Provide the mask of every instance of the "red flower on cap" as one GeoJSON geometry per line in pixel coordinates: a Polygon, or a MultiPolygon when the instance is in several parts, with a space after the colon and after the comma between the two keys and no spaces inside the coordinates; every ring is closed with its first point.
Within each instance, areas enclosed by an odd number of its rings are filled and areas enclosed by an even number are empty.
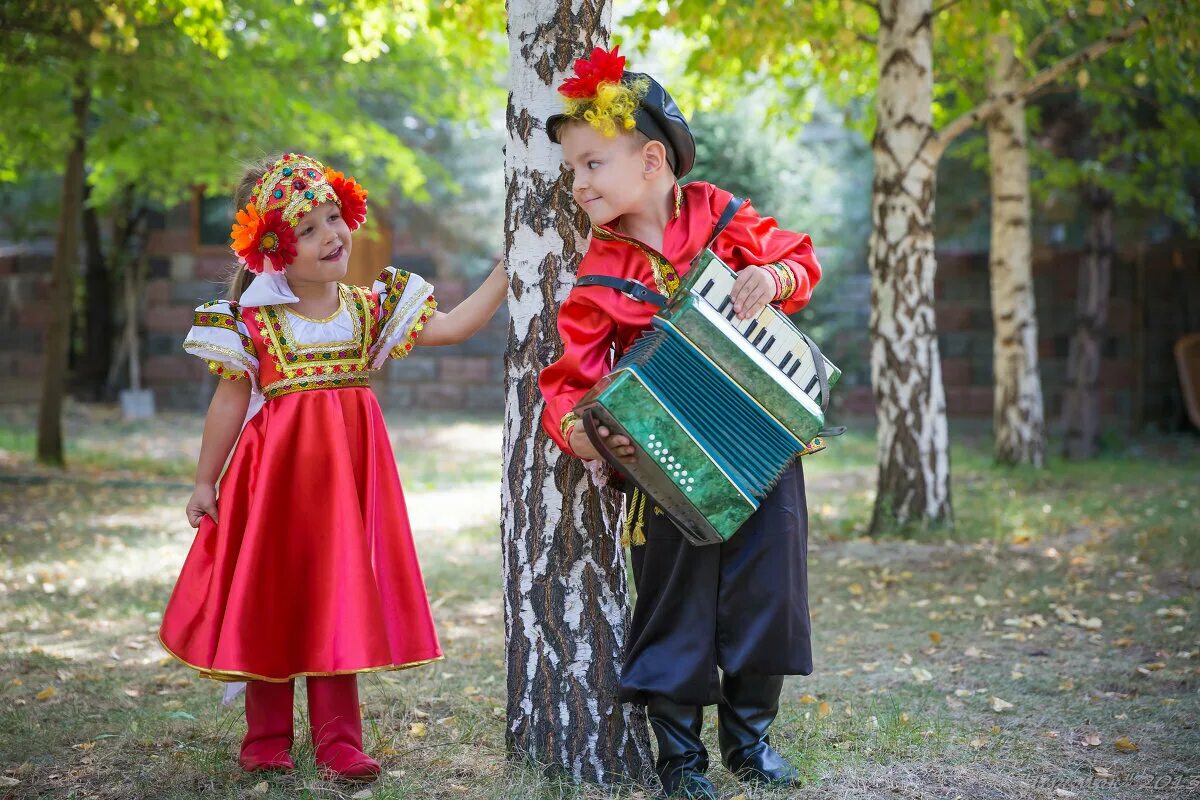
{"type": "Polygon", "coordinates": [[[595,96],[599,85],[604,82],[620,83],[623,75],[626,57],[619,55],[619,45],[615,45],[610,52],[598,47],[593,50],[590,59],[577,59],[574,64],[575,76],[567,79],[558,87],[558,91],[562,96],[573,99],[583,99],[595,96]]]}
{"type": "Polygon", "coordinates": [[[296,256],[296,236],[292,226],[285,222],[280,210],[273,210],[261,216],[254,204],[250,203],[236,214],[236,223],[232,226],[231,235],[234,250],[251,272],[262,273],[266,261],[270,261],[272,272],[283,272],[296,256]]]}
{"type": "Polygon", "coordinates": [[[341,214],[350,231],[356,231],[365,220],[367,205],[366,201],[367,193],[352,177],[345,177],[343,173],[327,168],[325,172],[325,178],[336,194],[341,207],[341,214]]]}

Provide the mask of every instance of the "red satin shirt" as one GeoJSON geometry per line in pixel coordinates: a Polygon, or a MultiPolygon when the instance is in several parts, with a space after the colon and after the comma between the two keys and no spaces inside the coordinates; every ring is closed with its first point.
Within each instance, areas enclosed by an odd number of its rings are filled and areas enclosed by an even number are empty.
{"type": "MultiPolygon", "coordinates": [[[[540,372],[539,385],[546,402],[542,420],[543,428],[565,452],[575,455],[566,441],[563,422],[583,396],[612,369],[617,354],[624,352],[648,327],[657,309],[604,286],[574,287],[559,310],[557,325],[563,348],[563,356],[540,372]]],[[[610,226],[593,226],[590,246],[579,267],[578,277],[596,274],[637,280],[652,289],[670,297],[692,260],[706,245],[732,194],[709,183],[695,182],[676,188],[676,211],[664,230],[662,252],[658,252],[639,241],[615,232],[610,226]]],[[[773,218],[759,215],[746,201],[714,243],[712,251],[735,271],[751,265],[781,264],[795,276],[795,290],[776,304],[789,315],[805,307],[822,272],[808,235],[781,229],[773,218]]]]}

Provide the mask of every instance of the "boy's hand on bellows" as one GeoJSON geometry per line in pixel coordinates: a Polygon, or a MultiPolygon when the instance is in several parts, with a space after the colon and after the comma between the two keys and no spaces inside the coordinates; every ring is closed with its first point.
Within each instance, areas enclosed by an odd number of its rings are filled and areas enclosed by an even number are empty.
{"type": "Polygon", "coordinates": [[[217,512],[215,487],[209,486],[197,486],[187,504],[186,511],[189,523],[194,528],[198,528],[204,515],[208,515],[214,523],[218,521],[217,512]]]}
{"type": "Polygon", "coordinates": [[[751,266],[743,269],[738,273],[730,296],[733,303],[735,312],[739,319],[746,320],[758,315],[766,305],[774,299],[777,289],[776,280],[768,267],[751,266]]]}
{"type": "MultiPolygon", "coordinates": [[[[631,441],[627,436],[618,434],[614,435],[606,426],[600,426],[597,431],[603,440],[608,451],[616,456],[621,462],[631,464],[636,461],[635,449],[631,441]]],[[[595,460],[603,458],[592,444],[581,422],[576,424],[570,429],[569,443],[571,448],[582,460],[595,460]]]]}

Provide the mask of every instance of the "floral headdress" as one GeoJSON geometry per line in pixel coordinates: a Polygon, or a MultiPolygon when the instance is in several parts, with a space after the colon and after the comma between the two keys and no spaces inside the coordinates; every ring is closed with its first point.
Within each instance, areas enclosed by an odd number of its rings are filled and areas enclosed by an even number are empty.
{"type": "Polygon", "coordinates": [[[619,55],[619,46],[614,46],[610,52],[598,47],[593,50],[589,59],[577,59],[574,65],[575,75],[565,80],[557,89],[564,99],[564,117],[583,120],[606,136],[614,136],[619,130],[633,130],[636,125],[635,113],[650,88],[650,81],[643,76],[628,75],[629,80],[624,80],[626,57],[619,55]]]}
{"type": "Polygon", "coordinates": [[[356,181],[328,168],[312,157],[291,153],[283,156],[257,182],[249,203],[236,213],[236,221],[231,230],[232,248],[245,269],[261,275],[266,267],[270,272],[283,273],[296,256],[296,236],[294,230],[304,216],[320,203],[331,202],[340,207],[342,216],[352,232],[366,220],[366,192],[356,181]]]}

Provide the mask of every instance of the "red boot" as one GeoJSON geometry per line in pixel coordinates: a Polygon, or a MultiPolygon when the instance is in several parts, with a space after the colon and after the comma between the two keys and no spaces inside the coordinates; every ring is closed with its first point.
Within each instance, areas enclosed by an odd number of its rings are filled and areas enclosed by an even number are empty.
{"type": "Polygon", "coordinates": [[[291,770],[296,767],[289,753],[293,740],[293,682],[275,683],[260,681],[247,682],[245,705],[248,730],[241,746],[240,766],[247,771],[291,770]]]}
{"type": "Polygon", "coordinates": [[[362,730],[356,674],[328,677],[307,677],[307,686],[310,721],[317,763],[340,778],[364,781],[374,780],[380,772],[380,764],[362,752],[362,730]]]}

